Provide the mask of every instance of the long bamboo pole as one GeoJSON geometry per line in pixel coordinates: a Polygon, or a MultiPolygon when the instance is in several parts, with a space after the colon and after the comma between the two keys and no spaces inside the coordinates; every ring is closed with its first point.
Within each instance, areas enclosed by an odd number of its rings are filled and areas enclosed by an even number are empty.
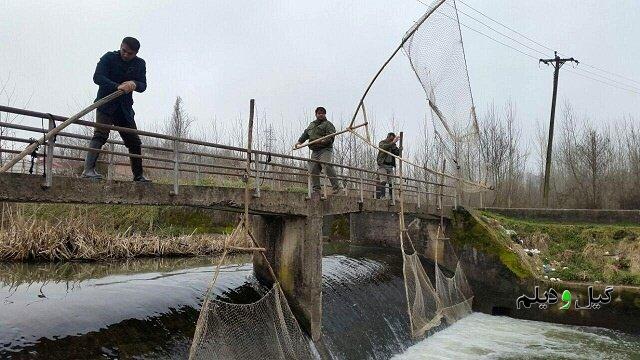
{"type": "Polygon", "coordinates": [[[424,14],[405,35],[399,45],[374,76],[368,85],[359,102],[353,116],[351,121],[349,127],[352,127],[355,120],[359,111],[363,104],[365,98],[375,82],[382,72],[395,56],[402,48],[411,36],[417,31],[424,21],[443,4],[445,0],[440,0],[429,12],[424,14]]]}
{"type": "Polygon", "coordinates": [[[5,172],[12,168],[15,164],[26,156],[30,154],[41,145],[45,144],[48,141],[65,128],[88,113],[97,108],[111,101],[124,94],[123,90],[118,90],[106,96],[79,112],[51,130],[35,142],[26,147],[22,152],[6,163],[0,169],[0,173],[5,172]]]}
{"type": "Polygon", "coordinates": [[[303,148],[320,142],[326,139],[331,138],[336,136],[364,126],[368,126],[367,125],[366,121],[365,123],[361,124],[351,127],[345,129],[322,137],[306,143],[299,146],[295,146],[294,145],[293,150],[298,150],[303,148]]]}

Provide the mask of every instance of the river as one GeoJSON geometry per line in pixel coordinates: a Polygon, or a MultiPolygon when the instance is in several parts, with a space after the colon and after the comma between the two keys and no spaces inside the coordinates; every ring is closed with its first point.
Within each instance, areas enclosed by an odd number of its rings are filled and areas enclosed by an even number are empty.
{"type": "MultiPolygon", "coordinates": [[[[26,264],[0,264],[0,359],[186,359],[203,295],[212,276],[217,259],[197,258],[178,259],[144,259],[105,263],[26,264]]],[[[409,339],[400,258],[394,251],[342,247],[325,251],[323,263],[323,339],[328,350],[335,359],[429,359],[530,359],[640,359],[640,338],[605,329],[576,327],[520,320],[475,313],[421,341],[409,339]]],[[[225,301],[248,302],[256,300],[265,289],[252,276],[249,256],[232,257],[223,268],[214,292],[225,301]]]]}

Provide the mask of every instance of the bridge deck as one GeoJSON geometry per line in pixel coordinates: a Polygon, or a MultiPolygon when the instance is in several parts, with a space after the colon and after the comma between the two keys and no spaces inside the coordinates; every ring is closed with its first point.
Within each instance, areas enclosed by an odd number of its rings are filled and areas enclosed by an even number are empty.
{"type": "MultiPolygon", "coordinates": [[[[227,211],[242,211],[244,204],[244,188],[185,185],[181,187],[178,195],[172,195],[173,185],[156,183],[139,183],[128,181],[97,181],[79,178],[63,177],[55,177],[50,188],[43,187],[43,180],[41,176],[13,173],[1,173],[0,178],[0,201],[17,202],[104,204],[186,206],[215,208],[227,211]]],[[[321,206],[323,215],[343,214],[358,212],[398,212],[398,205],[392,205],[389,200],[365,199],[361,204],[358,196],[332,196],[325,200],[309,200],[306,193],[296,192],[261,190],[261,196],[252,198],[249,211],[254,214],[265,214],[307,216],[311,211],[316,212],[311,207],[321,206]]],[[[405,213],[427,216],[440,214],[434,205],[418,207],[416,203],[405,203],[405,213]]],[[[449,215],[451,209],[445,206],[445,216],[449,215]]]]}

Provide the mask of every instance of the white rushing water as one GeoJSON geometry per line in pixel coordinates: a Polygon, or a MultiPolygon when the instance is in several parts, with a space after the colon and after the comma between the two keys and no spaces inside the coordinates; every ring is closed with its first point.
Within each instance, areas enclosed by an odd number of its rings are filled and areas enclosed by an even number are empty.
{"type": "Polygon", "coordinates": [[[425,339],[394,358],[406,360],[425,359],[626,359],[633,360],[640,359],[640,338],[605,329],[569,326],[533,321],[520,320],[501,316],[492,316],[480,313],[473,313],[447,328],[425,339]]]}

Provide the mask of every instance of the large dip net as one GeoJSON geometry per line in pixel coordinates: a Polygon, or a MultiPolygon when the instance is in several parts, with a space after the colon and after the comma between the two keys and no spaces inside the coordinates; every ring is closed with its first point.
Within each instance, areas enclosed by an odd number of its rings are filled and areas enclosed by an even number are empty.
{"type": "MultiPolygon", "coordinates": [[[[310,342],[303,333],[289,306],[286,298],[274,272],[264,253],[265,249],[260,246],[250,230],[249,204],[250,198],[248,181],[246,181],[244,195],[244,215],[231,234],[225,237],[222,256],[204,298],[189,355],[189,360],[245,360],[249,359],[266,360],[315,359],[310,342]],[[275,281],[271,289],[258,300],[248,304],[231,303],[219,300],[214,293],[215,285],[225,258],[229,250],[244,251],[251,251],[258,256],[262,256],[268,268],[271,278],[275,281]]],[[[254,104],[251,100],[245,180],[249,178],[251,155],[254,104]]]]}
{"type": "MultiPolygon", "coordinates": [[[[455,164],[453,174],[449,174],[448,179],[453,180],[460,193],[480,188],[477,184],[486,174],[481,156],[479,128],[477,123],[456,7],[454,0],[436,0],[409,30],[400,45],[408,57],[412,68],[425,91],[434,127],[434,134],[445,156],[455,164]]],[[[445,236],[443,220],[435,235],[430,240],[435,242],[434,260],[435,285],[434,287],[426,273],[404,223],[403,188],[403,163],[407,161],[399,157],[400,227],[400,240],[404,264],[403,269],[408,309],[412,336],[417,337],[444,323],[450,324],[471,313],[473,294],[460,263],[456,257],[452,247],[443,250],[449,250],[448,258],[454,258],[455,269],[451,277],[446,276],[439,264],[438,243],[449,244],[445,236]]]]}
{"type": "MultiPolygon", "coordinates": [[[[284,294],[278,282],[274,283],[270,290],[257,301],[247,304],[230,303],[217,299],[213,291],[222,263],[221,259],[205,296],[190,351],[189,359],[196,360],[231,359],[266,359],[314,359],[309,340],[305,336],[291,310],[284,294]]],[[[249,231],[245,229],[244,222],[241,222],[225,241],[225,251],[222,258],[226,255],[226,249],[234,249],[226,244],[242,244],[244,238],[246,243],[253,239],[249,231]]],[[[247,247],[245,249],[258,249],[247,247]]]]}
{"type": "Polygon", "coordinates": [[[426,95],[433,125],[434,136],[443,153],[454,165],[454,176],[468,181],[459,182],[460,190],[464,192],[478,192],[481,188],[469,186],[469,182],[486,182],[486,168],[482,159],[481,140],[470,84],[456,4],[454,0],[436,0],[429,7],[426,12],[406,34],[402,46],[414,72],[422,85],[426,95]]]}

